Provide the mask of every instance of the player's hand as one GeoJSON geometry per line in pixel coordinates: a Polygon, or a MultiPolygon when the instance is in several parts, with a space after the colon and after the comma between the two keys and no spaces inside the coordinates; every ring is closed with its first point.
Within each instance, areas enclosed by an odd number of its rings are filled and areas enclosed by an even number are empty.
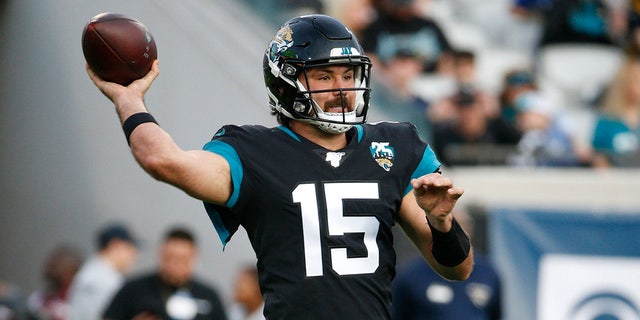
{"type": "Polygon", "coordinates": [[[130,95],[137,98],[143,98],[153,82],[159,74],[158,60],[155,60],[149,72],[143,77],[134,81],[126,87],[116,83],[103,80],[93,72],[87,63],[86,66],[86,70],[90,78],[99,90],[110,100],[115,103],[117,100],[130,95]]]}
{"type": "Polygon", "coordinates": [[[450,230],[453,217],[451,213],[453,210],[457,201],[465,191],[462,188],[454,186],[453,181],[449,178],[437,173],[427,174],[411,181],[417,203],[425,212],[430,224],[440,231],[447,232],[450,230]]]}

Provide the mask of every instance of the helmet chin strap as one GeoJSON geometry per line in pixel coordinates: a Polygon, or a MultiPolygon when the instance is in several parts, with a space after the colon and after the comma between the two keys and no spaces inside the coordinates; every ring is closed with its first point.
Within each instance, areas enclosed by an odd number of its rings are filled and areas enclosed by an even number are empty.
{"type": "MultiPolygon", "coordinates": [[[[344,133],[354,126],[351,124],[337,123],[342,122],[353,123],[356,118],[356,110],[345,112],[326,112],[320,107],[316,101],[312,99],[311,102],[316,114],[317,119],[313,119],[309,122],[316,125],[320,129],[325,132],[335,134],[344,133]]],[[[343,105],[343,110],[345,109],[343,105]]]]}
{"type": "Polygon", "coordinates": [[[347,131],[353,127],[353,125],[339,124],[326,122],[314,121],[318,128],[323,131],[329,133],[334,134],[338,134],[343,133],[347,131]]]}
{"type": "MultiPolygon", "coordinates": [[[[320,120],[316,120],[315,123],[321,130],[329,133],[333,133],[337,134],[345,132],[349,130],[353,125],[351,124],[344,124],[332,122],[328,122],[320,120]]],[[[318,115],[318,119],[323,119],[335,121],[340,121],[353,123],[356,117],[355,114],[355,110],[343,113],[327,113],[321,111],[318,115]]]]}

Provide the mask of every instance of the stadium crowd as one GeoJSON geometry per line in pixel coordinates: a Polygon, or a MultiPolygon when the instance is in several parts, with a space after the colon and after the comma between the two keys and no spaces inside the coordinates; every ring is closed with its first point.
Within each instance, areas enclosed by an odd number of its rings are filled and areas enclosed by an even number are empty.
{"type": "Polygon", "coordinates": [[[635,88],[633,79],[640,46],[640,2],[631,0],[492,0],[479,3],[468,0],[313,0],[301,1],[272,0],[261,6],[253,6],[253,0],[244,0],[266,16],[279,21],[281,16],[305,13],[324,13],[339,18],[355,32],[374,65],[373,106],[382,114],[379,119],[410,120],[424,132],[423,137],[433,145],[446,166],[490,165],[537,167],[640,167],[640,90],[635,88]]]}

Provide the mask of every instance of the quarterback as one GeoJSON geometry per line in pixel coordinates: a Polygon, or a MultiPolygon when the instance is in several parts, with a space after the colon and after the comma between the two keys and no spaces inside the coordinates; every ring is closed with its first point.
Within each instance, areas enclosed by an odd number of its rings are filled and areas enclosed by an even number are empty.
{"type": "Polygon", "coordinates": [[[219,129],[201,150],[182,150],[146,110],[143,97],[160,71],[156,62],[146,76],[126,87],[103,81],[88,68],[88,74],[95,84],[114,104],[134,156],[144,170],[156,179],[170,184],[201,200],[222,242],[226,244],[240,227],[245,229],[258,260],[259,280],[265,303],[265,318],[270,319],[390,319],[391,292],[390,284],[395,275],[395,252],[393,248],[392,227],[397,223],[415,244],[430,266],[443,277],[452,280],[465,280],[473,269],[473,253],[468,236],[451,213],[463,190],[441,172],[440,163],[428,144],[420,139],[414,126],[408,123],[385,122],[370,124],[366,122],[370,93],[370,63],[352,32],[338,20],[324,15],[308,15],[289,20],[278,30],[266,49],[263,60],[263,75],[272,112],[280,125],[271,128],[253,125],[227,125],[219,129]]]}

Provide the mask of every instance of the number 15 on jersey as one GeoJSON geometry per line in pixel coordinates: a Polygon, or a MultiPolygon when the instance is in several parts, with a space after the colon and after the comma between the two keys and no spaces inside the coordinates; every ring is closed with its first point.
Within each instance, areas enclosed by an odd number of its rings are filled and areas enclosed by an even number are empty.
{"type": "MultiPolygon", "coordinates": [[[[348,258],[347,253],[347,248],[330,248],[331,266],[334,271],[341,275],[364,274],[375,272],[379,265],[379,252],[376,240],[380,224],[377,218],[373,216],[346,216],[343,207],[343,201],[370,199],[379,200],[378,184],[370,182],[341,182],[337,183],[324,183],[322,187],[326,201],[326,216],[329,236],[343,236],[348,233],[364,233],[364,244],[368,253],[366,257],[356,257],[348,258]]],[[[306,272],[307,277],[323,276],[324,272],[322,261],[322,253],[323,247],[321,239],[319,207],[316,189],[316,184],[312,183],[298,185],[292,193],[294,203],[300,203],[301,211],[306,272]]]]}

